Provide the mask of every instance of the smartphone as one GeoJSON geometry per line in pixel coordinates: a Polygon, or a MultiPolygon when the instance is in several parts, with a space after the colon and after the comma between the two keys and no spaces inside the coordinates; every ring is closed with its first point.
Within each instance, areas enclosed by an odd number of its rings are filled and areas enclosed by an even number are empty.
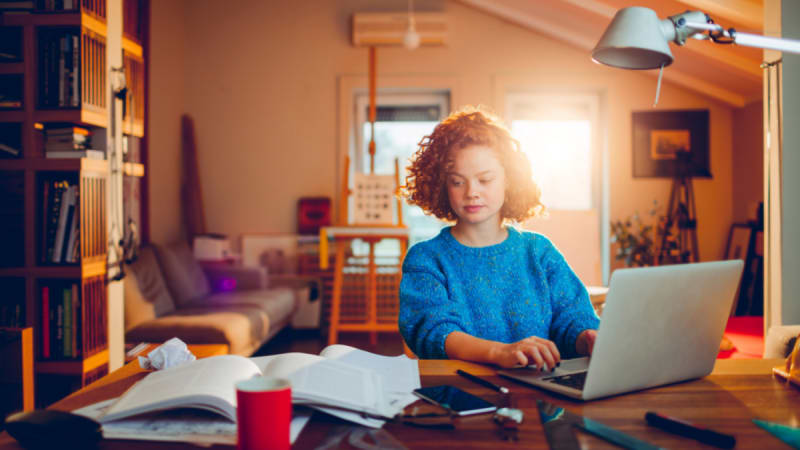
{"type": "Polygon", "coordinates": [[[412,392],[417,396],[427,401],[442,407],[457,415],[462,416],[496,411],[497,407],[491,403],[481,398],[450,385],[441,385],[416,389],[412,392]]]}

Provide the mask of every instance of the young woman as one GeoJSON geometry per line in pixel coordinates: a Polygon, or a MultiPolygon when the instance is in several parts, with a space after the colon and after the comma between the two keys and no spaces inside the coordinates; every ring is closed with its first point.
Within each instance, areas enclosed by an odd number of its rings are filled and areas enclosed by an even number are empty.
{"type": "Polygon", "coordinates": [[[435,238],[413,245],[405,258],[400,289],[399,328],[407,344],[420,358],[448,358],[490,363],[503,367],[534,364],[554,368],[562,358],[591,354],[599,321],[590,303],[586,289],[553,244],[541,234],[519,230],[506,224],[511,221],[520,222],[543,211],[538,186],[532,181],[530,162],[499,119],[479,109],[468,108],[453,114],[437,125],[432,134],[424,138],[410,165],[405,194],[409,203],[420,206],[425,212],[456,224],[443,228],[435,238]]]}

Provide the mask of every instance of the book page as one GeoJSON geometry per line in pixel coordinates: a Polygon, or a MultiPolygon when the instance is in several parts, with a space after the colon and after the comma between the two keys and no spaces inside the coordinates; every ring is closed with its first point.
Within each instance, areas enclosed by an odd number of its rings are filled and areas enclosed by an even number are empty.
{"type": "Polygon", "coordinates": [[[417,361],[402,355],[391,357],[376,354],[341,344],[335,344],[324,348],[320,355],[362,368],[373,370],[383,378],[383,386],[386,391],[401,393],[410,393],[421,386],[417,361]]]}
{"type": "Polygon", "coordinates": [[[235,383],[262,374],[257,366],[247,358],[234,355],[225,355],[201,359],[175,368],[153,372],[137,383],[122,396],[106,413],[99,421],[104,423],[142,413],[178,407],[192,407],[206,409],[219,413],[234,422],[236,418],[236,400],[235,383]]]}
{"type": "MultiPolygon", "coordinates": [[[[178,409],[146,414],[135,417],[116,420],[102,425],[103,439],[114,439],[188,442],[205,447],[215,444],[236,445],[237,437],[237,429],[235,424],[220,416],[196,410],[178,409]]],[[[292,410],[292,419],[290,425],[290,443],[294,443],[312,415],[312,409],[295,406],[292,410]]],[[[118,398],[113,398],[72,411],[75,413],[96,420],[103,416],[105,412],[118,398]]]]}
{"type": "Polygon", "coordinates": [[[288,353],[249,358],[260,370],[266,376],[288,379],[288,375],[310,365],[326,359],[321,356],[297,352],[288,353]]]}
{"type": "Polygon", "coordinates": [[[322,358],[322,361],[309,365],[287,376],[292,385],[292,396],[295,403],[325,404],[345,407],[357,410],[383,414],[385,405],[383,394],[382,380],[375,372],[335,361],[322,358]]]}

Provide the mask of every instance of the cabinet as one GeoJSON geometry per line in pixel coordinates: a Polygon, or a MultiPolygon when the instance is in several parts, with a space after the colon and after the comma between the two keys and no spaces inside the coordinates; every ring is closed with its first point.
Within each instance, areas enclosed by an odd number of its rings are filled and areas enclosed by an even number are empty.
{"type": "Polygon", "coordinates": [[[10,85],[4,83],[4,101],[0,103],[0,266],[0,312],[4,326],[33,327],[37,400],[40,405],[108,373],[108,305],[106,281],[109,162],[104,159],[70,158],[58,159],[46,157],[47,130],[80,128],[92,134],[92,148],[105,151],[106,129],[109,125],[108,82],[106,0],[83,0],[75,2],[40,0],[33,11],[0,13],[0,36],[9,37],[0,48],[0,56],[0,77],[16,80],[10,85]],[[41,394],[40,388],[46,389],[63,385],[62,392],[41,394]]]}

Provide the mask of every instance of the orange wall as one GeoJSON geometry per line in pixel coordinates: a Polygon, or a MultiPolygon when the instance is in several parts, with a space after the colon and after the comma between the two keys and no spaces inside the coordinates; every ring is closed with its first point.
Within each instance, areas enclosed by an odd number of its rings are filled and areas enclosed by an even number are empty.
{"type": "Polygon", "coordinates": [[[180,118],[185,110],[185,90],[186,66],[185,59],[186,43],[185,12],[188,4],[185,0],[151,1],[151,47],[148,57],[150,76],[148,80],[149,91],[148,106],[149,122],[147,175],[149,184],[150,240],[157,243],[173,242],[181,236],[180,202],[180,118]]]}
{"type": "MultiPolygon", "coordinates": [[[[323,195],[335,197],[339,125],[337,87],[339,76],[366,74],[367,50],[349,45],[350,17],[354,11],[375,11],[375,1],[346,1],[266,2],[253,0],[230,2],[222,12],[217,1],[153,1],[151,73],[150,198],[153,241],[162,242],[176,238],[180,232],[178,192],[179,116],[184,110],[194,118],[208,229],[234,236],[247,232],[294,231],[296,201],[300,196],[323,195]]],[[[654,199],[666,204],[671,181],[664,179],[632,179],[631,111],[652,109],[656,78],[639,73],[607,68],[591,63],[588,53],[454,2],[430,2],[441,7],[450,20],[450,42],[447,47],[418,49],[382,48],[378,53],[379,76],[436,75],[455,77],[459,80],[458,104],[485,103],[503,111],[496,89],[499,79],[525,79],[526,88],[593,91],[602,97],[609,155],[610,214],[613,219],[649,210],[654,199]]],[[[666,82],[657,109],[706,108],[710,110],[712,180],[694,180],[702,260],[720,258],[733,214],[732,186],[733,108],[666,82]]],[[[406,1],[380,2],[384,9],[405,10],[406,1]]]]}
{"type": "Polygon", "coordinates": [[[734,140],[733,149],[733,174],[732,195],[734,208],[733,215],[734,222],[745,222],[755,218],[758,203],[763,201],[764,196],[763,175],[763,104],[760,100],[749,104],[743,108],[734,110],[733,121],[734,126],[733,131],[734,140]]]}

